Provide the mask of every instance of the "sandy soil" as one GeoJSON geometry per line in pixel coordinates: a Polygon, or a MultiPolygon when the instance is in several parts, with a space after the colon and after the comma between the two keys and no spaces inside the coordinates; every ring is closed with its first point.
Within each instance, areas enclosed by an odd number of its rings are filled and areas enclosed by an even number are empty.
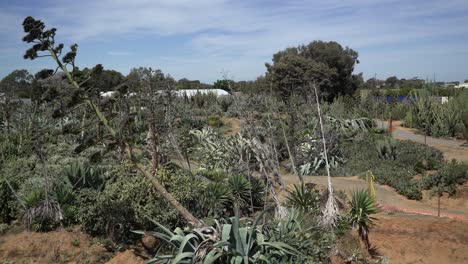
{"type": "Polygon", "coordinates": [[[378,253],[382,254],[389,259],[392,264],[407,263],[439,263],[443,264],[447,263],[468,263],[468,223],[465,221],[444,219],[444,218],[427,217],[403,215],[387,215],[382,213],[377,216],[377,225],[370,232],[370,243],[377,248],[378,253]]]}

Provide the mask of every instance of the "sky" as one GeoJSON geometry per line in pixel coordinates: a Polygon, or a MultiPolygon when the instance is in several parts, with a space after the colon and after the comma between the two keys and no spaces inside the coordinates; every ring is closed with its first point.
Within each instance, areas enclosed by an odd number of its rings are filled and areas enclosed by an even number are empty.
{"type": "Polygon", "coordinates": [[[315,40],[336,41],[357,51],[360,63],[355,68],[356,73],[363,72],[365,79],[377,76],[380,80],[395,75],[403,79],[416,77],[440,81],[462,81],[468,78],[468,0],[255,0],[81,0],[77,1],[57,0],[0,0],[0,78],[17,69],[27,69],[32,72],[54,67],[49,58],[40,58],[33,61],[23,59],[24,52],[29,45],[21,41],[24,34],[21,24],[25,16],[32,16],[45,22],[47,28],[54,27],[58,29],[56,39],[67,47],[78,42],[77,66],[82,67],[91,67],[101,62],[106,69],[113,69],[127,74],[131,68],[143,66],[157,68],[177,79],[186,78],[210,83],[225,77],[236,80],[252,80],[266,72],[265,63],[270,62],[274,53],[285,48],[308,43],[315,40]]]}

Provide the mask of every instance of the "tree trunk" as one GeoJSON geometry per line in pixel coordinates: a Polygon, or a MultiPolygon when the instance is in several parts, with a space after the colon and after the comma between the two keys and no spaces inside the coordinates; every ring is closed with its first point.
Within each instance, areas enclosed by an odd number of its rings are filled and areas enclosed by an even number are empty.
{"type": "Polygon", "coordinates": [[[176,200],[172,194],[168,192],[162,184],[150,173],[145,169],[145,167],[135,161],[132,154],[131,150],[127,144],[126,148],[128,156],[130,156],[132,162],[137,169],[139,171],[150,181],[155,188],[158,193],[162,195],[164,199],[172,205],[189,223],[196,227],[201,227],[205,225],[202,222],[194,216],[181,204],[176,200]]]}

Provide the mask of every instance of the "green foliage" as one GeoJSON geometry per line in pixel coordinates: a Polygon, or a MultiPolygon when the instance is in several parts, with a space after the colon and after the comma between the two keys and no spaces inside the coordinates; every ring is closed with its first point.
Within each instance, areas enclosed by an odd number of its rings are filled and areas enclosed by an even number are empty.
{"type": "Polygon", "coordinates": [[[328,261],[329,253],[329,249],[333,242],[333,236],[334,235],[319,227],[316,222],[310,221],[313,219],[310,214],[305,214],[299,210],[293,208],[289,212],[288,217],[281,219],[277,219],[271,223],[265,223],[263,229],[267,236],[270,237],[270,241],[277,241],[282,242],[291,246],[302,254],[290,257],[287,262],[279,262],[282,263],[325,263],[328,261]]]}
{"type": "Polygon", "coordinates": [[[459,132],[464,133],[458,129],[459,125],[463,123],[462,116],[467,106],[463,101],[457,98],[463,98],[464,94],[462,93],[456,97],[451,99],[446,103],[442,104],[436,100],[425,91],[420,91],[417,95],[417,99],[412,102],[412,107],[405,117],[405,125],[418,128],[427,135],[431,135],[437,137],[447,137],[445,136],[455,137],[459,132]]]}
{"type": "MultiPolygon", "coordinates": [[[[134,174],[130,169],[122,167],[113,181],[106,184],[104,190],[100,193],[91,189],[83,189],[80,193],[78,198],[80,207],[78,212],[79,220],[83,229],[87,232],[94,235],[107,235],[117,242],[124,242],[133,238],[129,231],[133,229],[148,229],[153,227],[152,223],[146,218],[149,217],[167,225],[175,225],[184,223],[176,210],[153,189],[149,188],[150,184],[144,177],[139,174],[134,174]]],[[[167,190],[180,202],[188,208],[195,208],[196,203],[198,203],[199,193],[203,193],[201,184],[185,171],[173,166],[166,166],[160,168],[158,172],[158,177],[167,190]]]]}
{"type": "Polygon", "coordinates": [[[225,213],[224,211],[229,207],[233,199],[233,196],[231,190],[227,185],[220,182],[211,182],[206,185],[205,189],[201,195],[199,202],[203,215],[217,217],[223,216],[225,213]]]}
{"type": "Polygon", "coordinates": [[[396,160],[397,157],[396,142],[397,141],[392,138],[387,138],[385,139],[376,141],[376,146],[379,158],[384,159],[391,159],[396,160]]]}
{"type": "Polygon", "coordinates": [[[228,185],[231,190],[233,197],[235,205],[239,207],[243,207],[249,204],[250,204],[252,186],[248,179],[243,175],[232,175],[232,176],[228,178],[228,185]]]}
{"type": "Polygon", "coordinates": [[[303,184],[296,184],[298,185],[293,185],[293,189],[288,190],[288,196],[286,197],[288,205],[299,210],[304,213],[318,212],[320,208],[321,199],[320,194],[316,191],[308,187],[303,184]]]}
{"type": "Polygon", "coordinates": [[[171,253],[167,255],[163,255],[158,252],[154,258],[148,261],[148,263],[239,263],[245,264],[262,262],[279,263],[289,263],[296,257],[302,255],[295,248],[281,241],[269,241],[269,237],[263,232],[260,223],[263,213],[250,224],[242,221],[237,213],[235,217],[229,218],[225,224],[217,224],[216,228],[186,229],[176,228],[173,232],[168,228],[158,223],[156,223],[162,232],[155,232],[133,231],[138,234],[150,234],[160,239],[166,243],[169,248],[171,253]]]}
{"type": "Polygon", "coordinates": [[[211,180],[204,187],[197,204],[200,209],[200,214],[204,216],[213,217],[226,217],[234,214],[234,208],[237,207],[243,212],[249,212],[251,213],[263,207],[265,198],[265,186],[261,180],[253,177],[249,178],[243,175],[236,175],[238,174],[227,176],[226,174],[219,171],[207,171],[205,169],[203,175],[208,175],[206,178],[211,180]]]}
{"type": "Polygon", "coordinates": [[[235,84],[234,81],[230,80],[229,80],[223,79],[225,80],[218,80],[213,84],[213,88],[216,89],[220,89],[224,90],[228,92],[231,92],[234,85],[235,84]]]}
{"type": "Polygon", "coordinates": [[[345,164],[337,168],[332,168],[332,174],[336,175],[351,176],[359,175],[364,178],[367,171],[371,169],[375,177],[375,181],[381,184],[388,185],[395,188],[397,192],[411,199],[420,200],[422,196],[419,185],[417,180],[413,180],[414,175],[425,170],[433,170],[439,168],[443,162],[443,156],[440,151],[422,144],[409,141],[396,141],[396,147],[397,155],[396,159],[381,159],[376,153],[376,140],[386,139],[380,135],[375,135],[351,142],[346,142],[343,146],[343,155],[346,160],[345,164]]]}
{"type": "Polygon", "coordinates": [[[458,163],[454,160],[444,166],[439,170],[433,174],[424,177],[421,182],[422,188],[426,190],[431,190],[431,194],[434,195],[435,194],[440,195],[445,192],[451,196],[455,194],[458,186],[463,184],[468,181],[468,163],[458,163]]]}
{"type": "Polygon", "coordinates": [[[228,174],[223,171],[218,169],[216,170],[209,170],[201,169],[203,170],[198,170],[196,173],[197,176],[207,179],[211,181],[218,182],[222,181],[228,178],[228,174]]]}
{"type": "Polygon", "coordinates": [[[362,76],[352,74],[355,64],[357,63],[358,53],[352,49],[344,48],[339,44],[335,42],[314,41],[306,45],[287,49],[279,52],[273,55],[272,64],[266,64],[267,70],[267,77],[272,79],[274,84],[273,89],[284,99],[289,99],[293,94],[306,95],[310,88],[308,83],[314,81],[320,89],[322,98],[331,101],[336,97],[340,95],[352,95],[356,90],[362,80],[362,76]]]}
{"type": "Polygon", "coordinates": [[[223,126],[224,124],[222,120],[221,120],[219,116],[209,116],[207,120],[207,124],[212,127],[216,127],[218,128],[223,126]]]}
{"type": "Polygon", "coordinates": [[[367,190],[358,190],[352,192],[352,198],[350,202],[351,209],[349,213],[349,220],[352,226],[358,228],[358,231],[361,237],[366,243],[367,247],[369,247],[369,241],[368,236],[370,228],[374,224],[375,218],[370,215],[375,214],[379,211],[375,204],[375,198],[370,195],[367,190]]]}
{"type": "Polygon", "coordinates": [[[89,164],[85,163],[79,163],[75,162],[64,168],[63,173],[65,177],[65,181],[70,187],[74,189],[91,188],[98,190],[102,189],[105,181],[104,176],[105,171],[101,168],[97,166],[93,166],[89,164]]]}
{"type": "Polygon", "coordinates": [[[231,97],[223,96],[224,97],[219,97],[217,100],[218,105],[219,105],[224,113],[228,112],[228,111],[230,107],[233,103],[234,102],[232,98],[231,97]]]}

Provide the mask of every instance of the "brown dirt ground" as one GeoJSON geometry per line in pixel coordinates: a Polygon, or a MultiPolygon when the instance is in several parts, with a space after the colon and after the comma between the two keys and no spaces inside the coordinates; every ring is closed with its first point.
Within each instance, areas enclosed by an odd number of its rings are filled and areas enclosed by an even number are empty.
{"type": "Polygon", "coordinates": [[[391,215],[380,213],[377,217],[377,225],[370,231],[370,241],[372,245],[376,247],[378,253],[383,255],[389,259],[391,263],[448,263],[468,263],[468,223],[464,221],[441,218],[416,216],[399,214],[391,215]]]}
{"type": "Polygon", "coordinates": [[[141,258],[137,256],[133,250],[125,250],[127,251],[117,253],[110,261],[105,264],[143,264],[145,261],[141,258]]]}
{"type": "Polygon", "coordinates": [[[29,232],[16,225],[6,232],[6,234],[0,236],[0,264],[29,264],[34,263],[40,264],[65,263],[88,264],[104,263],[109,264],[143,264],[144,260],[135,253],[134,250],[128,250],[115,254],[107,251],[103,245],[98,240],[80,232],[78,227],[71,229],[54,231],[45,233],[29,232]]]}
{"type": "Polygon", "coordinates": [[[221,119],[225,124],[229,124],[229,129],[227,129],[224,133],[225,136],[231,136],[241,131],[241,120],[237,118],[222,117],[221,119]]]}
{"type": "Polygon", "coordinates": [[[104,263],[112,257],[112,253],[107,252],[104,247],[85,234],[81,233],[78,229],[68,230],[62,230],[44,233],[29,232],[15,227],[0,237],[0,257],[1,263],[13,263],[17,264],[28,263],[82,263],[104,263]]]}

